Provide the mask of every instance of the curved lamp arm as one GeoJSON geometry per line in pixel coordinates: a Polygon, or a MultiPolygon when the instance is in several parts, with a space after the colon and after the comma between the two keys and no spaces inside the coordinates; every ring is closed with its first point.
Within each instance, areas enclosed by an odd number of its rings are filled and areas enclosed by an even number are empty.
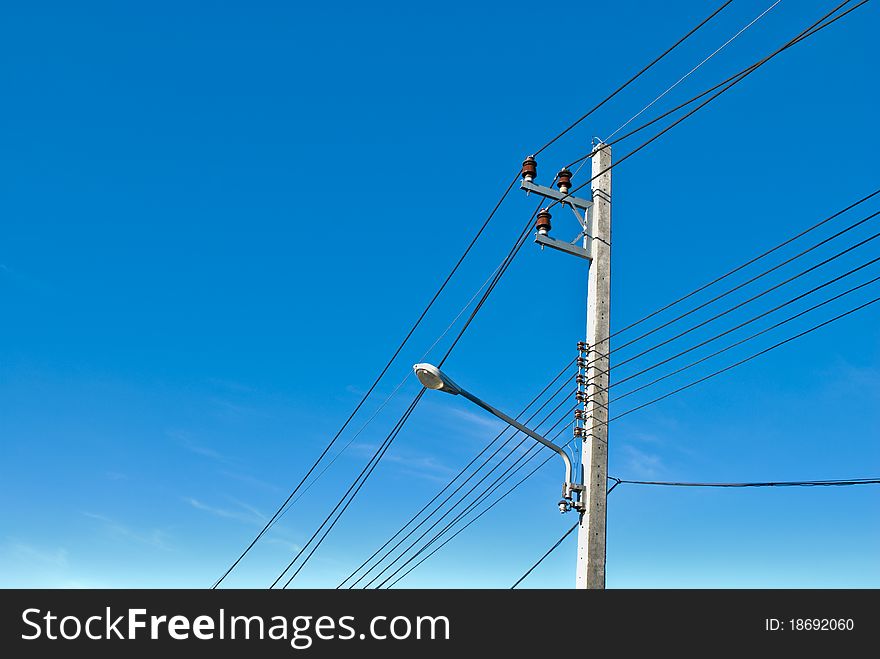
{"type": "Polygon", "coordinates": [[[555,452],[562,458],[565,464],[565,485],[564,496],[570,499],[573,485],[572,476],[573,471],[570,459],[566,452],[560,447],[464,389],[455,383],[434,365],[425,363],[420,363],[413,366],[414,371],[420,382],[427,388],[445,392],[454,395],[460,395],[555,452]]]}

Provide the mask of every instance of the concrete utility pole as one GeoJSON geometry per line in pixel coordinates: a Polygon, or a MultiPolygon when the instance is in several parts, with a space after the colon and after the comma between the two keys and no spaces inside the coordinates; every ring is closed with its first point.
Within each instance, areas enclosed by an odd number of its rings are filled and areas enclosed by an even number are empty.
{"type": "Polygon", "coordinates": [[[586,372],[587,394],[581,456],[585,489],[585,510],[580,513],[576,578],[576,589],[605,589],[607,464],[608,460],[608,398],[609,370],[611,226],[611,148],[600,144],[592,160],[592,183],[593,199],[591,224],[592,238],[585,236],[583,246],[591,252],[591,264],[589,269],[586,336],[587,350],[586,372]]]}

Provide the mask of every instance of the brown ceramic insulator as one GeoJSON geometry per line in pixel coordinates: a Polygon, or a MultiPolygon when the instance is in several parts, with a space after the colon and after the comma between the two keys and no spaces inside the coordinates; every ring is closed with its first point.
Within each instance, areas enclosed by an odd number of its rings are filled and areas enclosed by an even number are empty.
{"type": "Polygon", "coordinates": [[[528,156],[523,162],[522,167],[521,174],[523,178],[529,177],[533,180],[537,177],[537,162],[533,156],[528,156]]]}

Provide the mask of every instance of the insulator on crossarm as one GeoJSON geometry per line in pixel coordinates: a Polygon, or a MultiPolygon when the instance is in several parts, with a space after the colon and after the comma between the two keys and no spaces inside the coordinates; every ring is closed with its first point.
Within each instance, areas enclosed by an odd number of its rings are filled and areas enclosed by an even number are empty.
{"type": "Polygon", "coordinates": [[[579,341],[577,344],[577,350],[580,352],[587,352],[589,348],[588,347],[587,343],[583,341],[579,341]]]}
{"type": "Polygon", "coordinates": [[[536,226],[538,234],[547,235],[551,228],[551,214],[547,208],[542,208],[537,215],[536,226]]]}
{"type": "Polygon", "coordinates": [[[566,194],[569,192],[571,185],[572,173],[569,169],[564,167],[557,175],[557,181],[556,185],[561,193],[566,194]]]}
{"type": "Polygon", "coordinates": [[[534,157],[530,155],[523,161],[521,174],[524,181],[531,182],[537,177],[537,163],[534,157]]]}

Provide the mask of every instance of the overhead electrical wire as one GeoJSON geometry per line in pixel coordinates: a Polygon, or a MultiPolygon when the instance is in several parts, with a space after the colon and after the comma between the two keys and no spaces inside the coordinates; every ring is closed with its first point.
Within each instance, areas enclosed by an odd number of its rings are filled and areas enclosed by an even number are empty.
{"type": "MultiPolygon", "coordinates": [[[[617,367],[627,364],[720,318],[762,297],[767,294],[824,266],[880,237],[880,231],[839,252],[764,290],[673,336],[660,342],[641,352],[616,364],[617,367]]],[[[611,355],[685,318],[734,292],[783,267],[880,215],[879,210],[849,225],[840,231],[776,265],[733,287],[713,298],[619,346],[611,350],[606,354],[611,355]]]]}
{"type": "MultiPolygon", "coordinates": [[[[731,344],[698,360],[655,379],[648,383],[619,395],[610,400],[609,404],[613,403],[680,373],[723,353],[765,334],[830,303],[879,281],[879,275],[818,303],[731,344]]],[[[661,365],[699,348],[720,337],[726,335],[815,292],[880,261],[880,256],[876,258],[787,301],[782,304],[717,335],[670,358],[642,370],[637,373],[612,384],[605,390],[610,390],[615,386],[648,372],[657,366],[661,365]]]]}
{"type": "Polygon", "coordinates": [[[825,480],[779,481],[739,482],[678,482],[631,480],[615,478],[609,478],[617,483],[622,484],[680,487],[711,488],[760,488],[783,487],[823,487],[846,486],[856,486],[874,484],[880,484],[880,478],[835,479],[825,480]]]}
{"type": "Polygon", "coordinates": [[[533,155],[538,155],[548,148],[562,137],[581,123],[606,103],[612,99],[631,84],[705,25],[730,4],[733,0],[727,0],[703,20],[643,68],[616,89],[593,108],[576,120],[537,150],[533,155]]]}
{"type": "Polygon", "coordinates": [[[606,140],[602,140],[605,144],[616,134],[649,109],[685,80],[718,54],[722,50],[745,32],[779,4],[782,0],[776,0],[760,14],[750,22],[743,27],[731,37],[665,90],[661,93],[629,119],[608,135],[606,140]]]}
{"type": "MultiPolygon", "coordinates": [[[[849,486],[875,484],[880,484],[880,478],[866,479],[833,480],[817,481],[791,481],[736,483],[705,483],[683,482],[635,481],[609,477],[615,484],[612,489],[618,485],[625,484],[684,487],[748,488],[810,486],[849,486]]],[[[577,529],[579,524],[575,523],[511,586],[511,590],[515,589],[577,529]]]]}
{"type": "MultiPolygon", "coordinates": [[[[779,53],[810,37],[815,33],[842,18],[869,0],[863,0],[862,2],[830,20],[825,24],[818,27],[814,26],[805,30],[769,56],[766,56],[684,102],[664,112],[622,136],[603,144],[603,148],[613,146],[623,141],[682,109],[738,78],[754,70],[779,53]]],[[[595,149],[569,163],[566,167],[571,167],[590,158],[597,153],[595,149]]],[[[845,0],[816,23],[821,22],[838,11],[844,6],[854,0],[845,0]]]]}
{"type": "Polygon", "coordinates": [[[575,524],[569,529],[548,549],[546,553],[541,556],[536,563],[533,564],[509,589],[513,590],[532,573],[545,559],[549,557],[551,553],[557,549],[562,543],[566,539],[579,527],[579,523],[575,521],[575,524]]]}
{"type": "Polygon", "coordinates": [[[841,319],[847,317],[880,301],[880,297],[876,297],[862,304],[821,323],[813,326],[793,336],[789,337],[755,353],[728,366],[678,388],[659,397],[618,414],[603,423],[607,424],[649,406],[733,369],[769,352],[841,319]]]}
{"type": "MultiPolygon", "coordinates": [[[[825,20],[853,0],[845,0],[834,9],[776,51],[759,62],[734,77],[732,81],[725,85],[705,101],[672,123],[612,164],[594,175],[583,183],[573,187],[562,197],[553,201],[548,205],[548,209],[560,203],[564,203],[565,199],[622,163],[658,139],[667,132],[687,119],[724,93],[743,80],[774,57],[793,45],[815,34],[871,0],[864,0],[840,15],[830,20],[825,20]]],[[[587,157],[594,155],[596,151],[592,151],[587,157]]],[[[618,141],[626,138],[629,134],[618,139],[618,141]]],[[[610,145],[601,145],[600,149],[610,145]]]]}
{"type": "MultiPolygon", "coordinates": [[[[647,321],[665,311],[679,304],[761,260],[808,234],[818,229],[852,209],[880,194],[880,188],[865,196],[843,209],[838,211],[765,251],[684,295],[638,319],[622,328],[611,333],[606,341],[647,321]]],[[[601,356],[606,357],[610,355],[611,351],[601,356]]]]}

